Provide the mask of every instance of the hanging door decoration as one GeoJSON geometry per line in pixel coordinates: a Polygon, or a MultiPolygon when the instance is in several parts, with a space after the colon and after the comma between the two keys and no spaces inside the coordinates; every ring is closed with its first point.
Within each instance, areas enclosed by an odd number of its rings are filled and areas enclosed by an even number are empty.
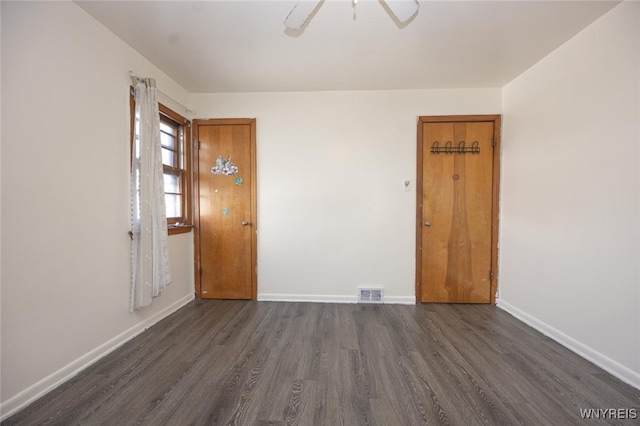
{"type": "MultiPolygon", "coordinates": [[[[216,161],[216,165],[211,168],[211,173],[215,175],[230,176],[235,176],[239,170],[238,166],[234,164],[231,160],[231,156],[228,156],[226,161],[222,155],[219,155],[216,161]]],[[[234,179],[234,183],[239,186],[243,184],[243,180],[242,177],[237,177],[234,179]]],[[[223,216],[228,216],[232,211],[228,208],[223,208],[223,216]]],[[[213,192],[218,193],[220,189],[217,189],[213,192]]]]}
{"type": "Polygon", "coordinates": [[[235,175],[238,171],[238,167],[231,161],[231,155],[225,160],[222,155],[219,155],[216,161],[216,165],[211,168],[211,173],[215,175],[224,175],[231,176],[235,175]]]}

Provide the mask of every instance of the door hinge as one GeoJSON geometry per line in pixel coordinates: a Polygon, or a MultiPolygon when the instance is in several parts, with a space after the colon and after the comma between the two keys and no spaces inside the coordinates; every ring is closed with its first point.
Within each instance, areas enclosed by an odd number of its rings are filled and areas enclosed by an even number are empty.
{"type": "Polygon", "coordinates": [[[197,149],[200,150],[201,146],[201,142],[199,139],[197,142],[197,149]]]}
{"type": "Polygon", "coordinates": [[[492,146],[495,147],[496,147],[496,142],[495,138],[492,138],[492,146]]]}
{"type": "Polygon", "coordinates": [[[493,271],[490,271],[489,274],[489,278],[490,282],[492,282],[494,277],[494,275],[493,271]]]}

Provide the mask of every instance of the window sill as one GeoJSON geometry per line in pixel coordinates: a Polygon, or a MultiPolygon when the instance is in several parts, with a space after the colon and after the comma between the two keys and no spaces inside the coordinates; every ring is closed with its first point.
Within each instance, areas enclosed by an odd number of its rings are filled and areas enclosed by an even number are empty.
{"type": "Polygon", "coordinates": [[[172,225],[168,226],[168,235],[181,234],[190,232],[194,226],[190,225],[170,226],[172,225]]]}

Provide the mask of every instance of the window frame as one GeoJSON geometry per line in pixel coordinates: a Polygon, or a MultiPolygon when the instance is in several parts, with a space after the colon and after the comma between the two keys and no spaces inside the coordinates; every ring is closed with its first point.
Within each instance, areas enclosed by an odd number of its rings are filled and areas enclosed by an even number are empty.
{"type": "MultiPolygon", "coordinates": [[[[193,189],[191,131],[191,122],[183,116],[160,102],[158,103],[160,120],[182,128],[182,138],[178,137],[176,141],[176,161],[174,167],[163,164],[163,175],[167,172],[178,174],[181,190],[181,217],[167,217],[168,234],[170,235],[190,232],[193,227],[193,203],[192,199],[193,189]]],[[[134,151],[135,123],[135,99],[133,93],[133,87],[131,87],[130,96],[130,161],[132,160],[134,151]]]]}

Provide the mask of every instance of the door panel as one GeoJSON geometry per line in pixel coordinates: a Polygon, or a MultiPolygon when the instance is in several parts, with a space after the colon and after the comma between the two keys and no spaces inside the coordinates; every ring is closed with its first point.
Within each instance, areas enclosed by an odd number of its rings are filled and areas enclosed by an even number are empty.
{"type": "Polygon", "coordinates": [[[255,150],[254,144],[255,124],[252,120],[204,120],[196,122],[199,145],[198,156],[198,213],[199,279],[200,297],[205,298],[232,299],[255,299],[255,184],[254,180],[255,150]],[[223,160],[231,160],[226,174],[213,174],[212,170],[221,155],[223,160]],[[231,175],[233,166],[237,167],[237,171],[231,175]]]}
{"type": "Polygon", "coordinates": [[[419,279],[420,299],[424,302],[467,303],[491,303],[491,284],[493,225],[493,201],[494,187],[493,178],[494,154],[493,150],[494,122],[443,122],[421,122],[421,185],[421,193],[419,219],[419,279]],[[466,153],[456,152],[463,140],[466,153]],[[441,149],[439,153],[432,152],[433,143],[441,149]],[[471,148],[475,141],[480,152],[473,152],[471,148]],[[451,148],[446,148],[448,141],[451,148]]]}

